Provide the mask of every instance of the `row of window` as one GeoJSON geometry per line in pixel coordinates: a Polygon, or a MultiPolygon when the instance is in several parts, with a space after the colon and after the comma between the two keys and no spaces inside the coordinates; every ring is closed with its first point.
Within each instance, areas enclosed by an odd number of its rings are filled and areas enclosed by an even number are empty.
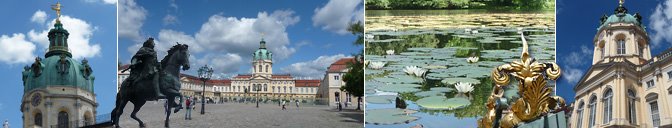
{"type": "MultiPolygon", "coordinates": [[[[279,92],[285,93],[289,90],[290,93],[294,93],[292,92],[297,91],[300,93],[314,93],[316,92],[316,88],[296,88],[284,86],[282,87],[277,87],[277,89],[276,90],[276,86],[272,86],[271,91],[275,93],[281,93],[279,92]]],[[[254,85],[251,86],[232,86],[232,88],[228,87],[216,87],[215,86],[214,91],[219,92],[227,92],[231,91],[238,92],[244,92],[246,88],[250,90],[247,90],[251,92],[255,91],[254,85]]],[[[267,91],[269,90],[267,85],[265,84],[263,85],[261,85],[261,90],[259,91],[267,91]]]]}
{"type": "MultiPolygon", "coordinates": [[[[603,116],[602,123],[607,124],[613,120],[613,93],[611,89],[609,89],[603,94],[602,103],[603,103],[602,107],[603,116]]],[[[637,117],[636,109],[637,99],[636,93],[632,90],[628,90],[627,111],[627,119],[631,125],[635,125],[637,121],[636,117],[637,117]]],[[[588,126],[590,127],[596,125],[596,119],[595,117],[597,109],[597,95],[592,95],[589,100],[587,107],[589,109],[588,120],[588,126]]],[[[656,127],[660,125],[660,119],[659,115],[657,102],[654,101],[649,103],[650,108],[651,112],[653,126],[656,127]]],[[[580,101],[577,108],[576,112],[577,118],[576,128],[581,128],[583,124],[584,113],[584,109],[585,103],[582,101],[580,101]]]]}
{"type": "MultiPolygon", "coordinates": [[[[264,72],[263,68],[262,70],[262,65],[258,65],[258,68],[253,66],[254,67],[254,71],[257,72],[264,72]]],[[[265,68],[265,72],[270,72],[269,67],[269,65],[266,65],[265,68]]]]}
{"type": "MultiPolygon", "coordinates": [[[[624,39],[620,39],[616,41],[617,45],[617,49],[616,50],[618,55],[622,55],[626,54],[626,48],[625,41],[624,39]]],[[[642,57],[643,57],[644,48],[641,45],[639,48],[639,56],[642,57]]],[[[601,54],[600,54],[602,59],[603,58],[605,54],[604,53],[604,48],[602,48],[600,50],[601,54]]]]}
{"type": "MultiPolygon", "coordinates": [[[[293,84],[293,81],[271,81],[271,84],[293,84]]],[[[233,84],[247,84],[251,82],[248,81],[232,81],[233,84]]]]}

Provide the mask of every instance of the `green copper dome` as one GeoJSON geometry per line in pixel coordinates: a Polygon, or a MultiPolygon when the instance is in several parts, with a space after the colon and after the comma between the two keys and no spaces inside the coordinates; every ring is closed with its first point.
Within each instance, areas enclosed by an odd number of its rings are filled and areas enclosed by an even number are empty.
{"type": "Polygon", "coordinates": [[[79,62],[72,58],[71,52],[69,52],[67,40],[69,33],[63,28],[61,23],[57,22],[54,26],[54,28],[49,31],[48,36],[50,43],[49,47],[44,59],[40,58],[36,58],[36,61],[32,64],[25,67],[22,73],[24,85],[24,92],[28,92],[36,89],[45,88],[51,86],[73,87],[82,89],[93,93],[93,86],[95,77],[92,75],[92,71],[86,59],[79,62]]]}
{"type": "Polygon", "coordinates": [[[644,29],[645,27],[641,22],[641,15],[638,13],[633,14],[635,15],[629,14],[627,13],[627,9],[622,5],[618,5],[620,6],[616,8],[613,14],[607,17],[606,16],[606,15],[601,18],[601,23],[599,28],[598,29],[598,30],[604,27],[614,23],[627,23],[636,25],[644,29]]]}
{"type": "Polygon", "coordinates": [[[260,48],[253,53],[253,59],[256,60],[272,60],[272,53],[266,49],[266,42],[262,39],[260,42],[260,48]]]}

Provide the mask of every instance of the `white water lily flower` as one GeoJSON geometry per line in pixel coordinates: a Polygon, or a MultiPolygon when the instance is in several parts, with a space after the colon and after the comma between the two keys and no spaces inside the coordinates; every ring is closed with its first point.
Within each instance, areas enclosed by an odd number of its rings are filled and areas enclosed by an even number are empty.
{"type": "Polygon", "coordinates": [[[374,69],[380,69],[384,67],[386,63],[384,62],[370,62],[369,64],[369,68],[374,69]]]}
{"type": "Polygon", "coordinates": [[[394,55],[395,51],[396,50],[387,50],[386,53],[388,55],[394,55]]]}
{"type": "Polygon", "coordinates": [[[474,30],[470,32],[473,34],[477,34],[478,32],[478,30],[474,30]]]}
{"type": "Polygon", "coordinates": [[[475,57],[468,57],[467,60],[468,63],[474,63],[478,62],[479,58],[478,56],[473,56],[475,57]]]}
{"type": "Polygon", "coordinates": [[[365,39],[369,40],[373,40],[374,39],[374,35],[370,34],[365,34],[365,39]]]}
{"type": "Polygon", "coordinates": [[[469,28],[465,28],[464,32],[465,30],[465,33],[469,33],[473,30],[469,28]]]}
{"type": "Polygon", "coordinates": [[[414,75],[418,77],[422,77],[422,76],[427,70],[420,68],[417,66],[406,66],[403,70],[406,74],[410,75],[414,75]]]}
{"type": "Polygon", "coordinates": [[[471,83],[463,82],[460,82],[456,83],[455,87],[458,92],[463,93],[468,93],[474,90],[474,89],[471,83]]]}

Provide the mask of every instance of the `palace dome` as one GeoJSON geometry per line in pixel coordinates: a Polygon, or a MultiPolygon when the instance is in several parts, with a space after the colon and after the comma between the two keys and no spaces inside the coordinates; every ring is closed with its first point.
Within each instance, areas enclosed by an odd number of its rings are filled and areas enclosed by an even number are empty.
{"type": "Polygon", "coordinates": [[[613,14],[607,17],[604,15],[601,19],[601,24],[598,30],[604,28],[602,27],[607,26],[616,23],[626,23],[636,25],[644,29],[645,27],[641,22],[641,15],[638,13],[632,14],[628,14],[627,9],[622,5],[618,5],[620,6],[615,9],[614,14],[613,14]]]}
{"type": "Polygon", "coordinates": [[[260,48],[253,53],[253,59],[256,60],[272,60],[272,53],[266,49],[266,42],[262,39],[260,42],[260,48]]]}

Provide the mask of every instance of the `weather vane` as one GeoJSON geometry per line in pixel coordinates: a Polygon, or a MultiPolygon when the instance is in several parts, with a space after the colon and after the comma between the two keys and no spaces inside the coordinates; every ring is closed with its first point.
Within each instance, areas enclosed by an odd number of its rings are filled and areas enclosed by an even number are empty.
{"type": "Polygon", "coordinates": [[[265,35],[262,31],[261,34],[261,39],[263,40],[264,39],[264,35],[265,35]]]}
{"type": "Polygon", "coordinates": [[[619,0],[619,4],[621,7],[624,3],[624,0],[619,0]]]}
{"type": "Polygon", "coordinates": [[[57,22],[61,22],[60,21],[61,12],[60,14],[61,8],[62,7],[60,3],[61,2],[58,2],[54,5],[52,5],[51,9],[56,11],[57,16],[56,19],[57,22]]]}

